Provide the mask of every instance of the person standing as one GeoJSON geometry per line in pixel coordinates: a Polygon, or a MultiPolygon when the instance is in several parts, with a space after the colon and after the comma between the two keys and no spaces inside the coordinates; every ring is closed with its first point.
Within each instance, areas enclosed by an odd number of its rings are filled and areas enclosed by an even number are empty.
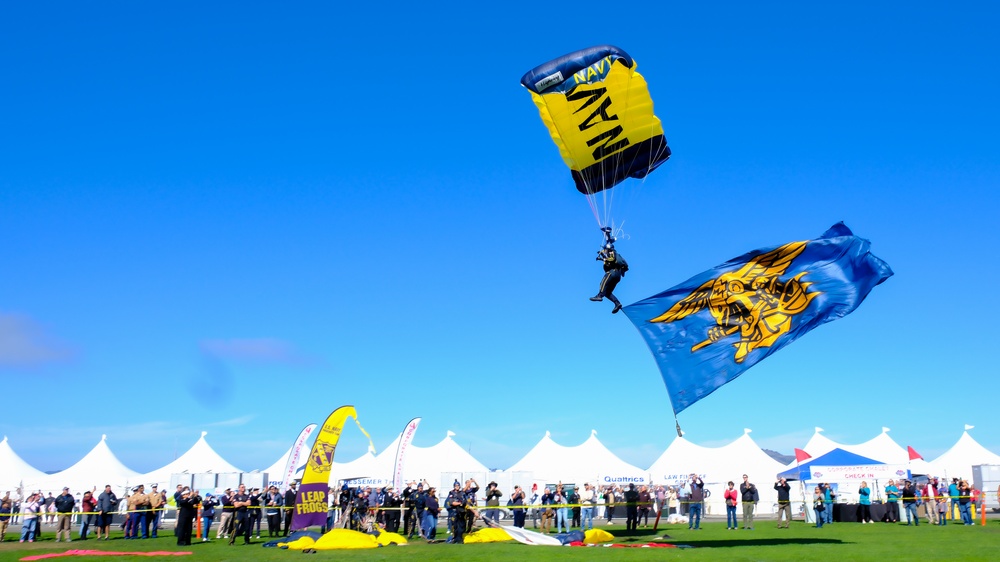
{"type": "Polygon", "coordinates": [[[862,481],[859,488],[859,518],[862,524],[871,523],[870,507],[871,501],[870,495],[871,491],[866,481],[862,481]]]}
{"type": "Polygon", "coordinates": [[[777,492],[778,502],[778,517],[777,528],[789,528],[791,518],[790,487],[785,478],[781,478],[775,483],[774,488],[777,492]]]}
{"type": "Polygon", "coordinates": [[[596,492],[589,483],[585,483],[583,491],[580,496],[581,507],[581,530],[593,530],[593,513],[596,502],[596,492]]]}
{"type": "Polygon", "coordinates": [[[756,504],[759,500],[759,494],[755,485],[749,481],[748,477],[745,473],[743,476],[743,482],[740,486],[740,490],[742,503],[743,519],[743,530],[754,530],[754,511],[756,504]]]}
{"type": "Polygon", "coordinates": [[[119,500],[113,492],[110,484],[108,484],[98,498],[97,507],[99,517],[98,526],[98,540],[100,540],[103,531],[105,541],[110,539],[110,530],[113,514],[117,508],[119,500]]]}
{"type": "Polygon", "coordinates": [[[644,521],[643,526],[648,528],[648,522],[649,514],[653,504],[653,496],[651,495],[647,486],[644,485],[639,487],[638,502],[638,512],[637,525],[639,521],[644,521]]]}
{"type": "MultiPolygon", "coordinates": [[[[525,505],[526,495],[519,485],[515,485],[513,493],[511,494],[510,505],[512,507],[513,521],[513,526],[519,528],[524,528],[525,524],[525,510],[521,506],[525,505]]],[[[591,522],[591,529],[592,527],[592,520],[591,522]]]]}
{"type": "Polygon", "coordinates": [[[604,496],[606,524],[611,525],[613,521],[615,509],[616,495],[614,488],[608,485],[605,489],[604,496]]]}
{"type": "Polygon", "coordinates": [[[898,488],[893,480],[889,480],[889,481],[885,488],[886,498],[886,508],[887,506],[886,516],[887,522],[894,523],[899,522],[899,508],[898,501],[900,497],[900,493],[898,488]]]}
{"type": "Polygon", "coordinates": [[[917,492],[910,480],[905,480],[904,486],[901,493],[902,502],[906,513],[907,522],[907,526],[911,526],[911,519],[914,526],[919,526],[919,517],[917,513],[916,498],[917,492]]]}
{"type": "Polygon", "coordinates": [[[556,517],[552,506],[554,502],[553,498],[553,494],[550,489],[546,486],[540,500],[543,511],[541,515],[541,532],[546,533],[551,532],[552,520],[556,517]]]}
{"type": "Polygon", "coordinates": [[[202,498],[187,487],[183,487],[177,505],[177,546],[190,546],[191,544],[193,522],[197,513],[197,507],[201,502],[202,498]]]}
{"type": "Polygon", "coordinates": [[[145,524],[148,502],[147,496],[145,493],[144,485],[141,484],[133,489],[133,494],[129,496],[128,501],[129,518],[126,530],[126,538],[136,539],[141,538],[145,539],[149,537],[145,532],[146,525],[145,524]]]}
{"type": "Polygon", "coordinates": [[[491,481],[488,485],[485,495],[486,508],[484,513],[484,517],[496,523],[499,523],[499,498],[503,495],[495,481],[491,481]]]}
{"type": "Polygon", "coordinates": [[[248,513],[251,535],[255,535],[259,540],[261,522],[263,517],[262,502],[262,494],[259,488],[253,488],[249,495],[250,504],[248,513]]]}
{"type": "Polygon", "coordinates": [[[962,522],[965,525],[973,525],[970,508],[972,504],[972,499],[971,488],[965,480],[961,480],[958,485],[959,489],[959,510],[962,522]]]}
{"type": "Polygon", "coordinates": [[[570,505],[571,523],[572,527],[581,527],[581,514],[580,497],[578,488],[574,487],[568,494],[567,499],[570,505]]]}
{"type": "Polygon", "coordinates": [[[216,539],[220,538],[225,539],[233,535],[234,517],[235,509],[233,506],[233,492],[231,488],[227,488],[219,500],[222,508],[222,512],[220,518],[219,528],[217,532],[216,539]]]}
{"type": "Polygon", "coordinates": [[[235,544],[236,536],[243,535],[243,544],[250,544],[250,535],[252,529],[250,525],[249,516],[250,497],[244,484],[240,484],[237,493],[232,497],[236,523],[234,531],[230,538],[229,545],[235,544]]]}
{"type": "Polygon", "coordinates": [[[75,500],[68,487],[64,487],[61,494],[55,498],[54,504],[58,515],[56,537],[55,542],[60,542],[63,537],[66,542],[71,542],[72,517],[75,505],[75,500]]]}
{"type": "Polygon", "coordinates": [[[553,501],[556,506],[556,521],[557,533],[565,532],[569,532],[569,525],[567,519],[567,510],[566,506],[567,502],[567,497],[564,491],[563,485],[559,483],[553,496],[553,501]]]}
{"type": "Polygon", "coordinates": [[[931,524],[937,524],[937,509],[936,504],[938,500],[936,486],[932,480],[926,483],[926,485],[923,490],[923,504],[928,523],[931,524]]]}
{"type": "Polygon", "coordinates": [[[695,474],[692,474],[690,484],[689,511],[689,530],[700,530],[700,523],[702,512],[704,498],[704,484],[701,478],[695,474]]]}
{"type": "Polygon", "coordinates": [[[0,543],[4,542],[7,529],[13,513],[13,501],[10,497],[10,493],[9,491],[5,493],[4,498],[0,498],[0,543]]]}
{"type": "Polygon", "coordinates": [[[822,528],[824,522],[824,518],[823,514],[826,509],[825,498],[821,486],[816,486],[815,491],[814,489],[813,503],[817,528],[822,528]]]}
{"type": "Polygon", "coordinates": [[[162,514],[165,501],[164,495],[158,489],[158,484],[152,484],[150,493],[147,496],[148,509],[149,509],[143,534],[152,538],[158,538],[158,532],[159,524],[162,514]]]}
{"type": "Polygon", "coordinates": [[[734,487],[734,482],[729,480],[728,486],[724,493],[724,499],[726,507],[727,517],[727,530],[736,530],[737,526],[737,507],[740,497],[738,492],[734,487]]]}
{"type": "Polygon", "coordinates": [[[297,493],[296,487],[297,483],[293,480],[284,494],[283,506],[284,512],[284,535],[288,537],[293,516],[297,493]]]}
{"type": "Polygon", "coordinates": [[[44,505],[44,500],[39,501],[40,494],[31,494],[22,504],[21,508],[22,518],[22,525],[20,538],[20,542],[34,542],[36,530],[38,525],[41,511],[44,505]]]}
{"type": "Polygon", "coordinates": [[[212,493],[206,493],[204,498],[202,501],[202,527],[201,532],[202,538],[202,542],[209,542],[210,530],[214,519],[216,508],[219,504],[218,500],[212,493]]]}
{"type": "Polygon", "coordinates": [[[438,499],[436,495],[436,488],[430,487],[427,492],[424,503],[422,526],[422,532],[425,539],[429,541],[436,539],[436,531],[438,523],[438,516],[440,511],[440,507],[438,499]]]}
{"type": "Polygon", "coordinates": [[[834,506],[836,495],[829,483],[824,483],[820,485],[824,495],[825,508],[823,512],[825,520],[824,519],[825,524],[832,524],[834,517],[834,506]]]}
{"type": "Polygon", "coordinates": [[[953,478],[951,483],[948,487],[948,493],[950,501],[949,517],[953,520],[958,517],[959,507],[959,478],[953,478]]]}
{"type": "Polygon", "coordinates": [[[283,500],[283,496],[278,490],[276,486],[271,486],[268,491],[265,497],[265,512],[267,516],[268,537],[277,537],[281,536],[281,508],[283,500]]]}
{"type": "Polygon", "coordinates": [[[466,511],[465,509],[466,524],[464,528],[465,534],[473,531],[476,514],[477,499],[476,495],[480,489],[475,479],[471,478],[466,480],[463,492],[466,498],[466,511]]]}
{"type": "Polygon", "coordinates": [[[452,533],[451,542],[454,544],[464,544],[463,534],[465,530],[466,516],[466,495],[462,492],[456,480],[453,490],[449,494],[446,500],[447,505],[452,509],[454,519],[452,527],[452,533]]]}

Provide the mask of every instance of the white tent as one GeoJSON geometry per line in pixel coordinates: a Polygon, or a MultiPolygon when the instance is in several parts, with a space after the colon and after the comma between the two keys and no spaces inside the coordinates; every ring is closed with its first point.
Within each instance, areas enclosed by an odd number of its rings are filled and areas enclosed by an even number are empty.
{"type": "Polygon", "coordinates": [[[12,497],[16,497],[16,491],[23,483],[40,480],[45,477],[45,473],[33,467],[21,458],[11,447],[5,435],[0,445],[0,496],[9,491],[12,497]]]}
{"type": "MultiPolygon", "coordinates": [[[[450,490],[451,486],[443,486],[445,473],[473,473],[485,475],[489,472],[487,467],[458,445],[452,438],[456,434],[448,430],[445,439],[430,447],[419,447],[411,444],[404,459],[402,476],[403,482],[420,481],[425,479],[432,485],[444,490],[450,490]]],[[[401,432],[394,441],[375,457],[371,470],[371,483],[364,485],[379,486],[389,485],[392,481],[397,451],[402,434],[401,432]]]]}
{"type": "Polygon", "coordinates": [[[83,458],[67,469],[30,482],[25,481],[26,488],[46,492],[60,493],[63,487],[69,487],[71,492],[76,495],[88,490],[103,490],[104,485],[111,484],[115,490],[142,482],[137,479],[139,473],[126,467],[114,454],[106,443],[107,435],[102,435],[100,442],[83,458]]]}
{"type": "Polygon", "coordinates": [[[783,465],[765,453],[749,435],[751,429],[745,429],[743,435],[725,446],[713,448],[699,446],[677,436],[668,448],[648,469],[653,483],[677,486],[688,482],[690,474],[698,474],[711,494],[706,503],[708,513],[724,514],[723,494],[728,481],[733,481],[737,487],[742,483],[742,475],[746,474],[751,482],[757,487],[760,500],[758,510],[763,513],[772,512],[777,496],[773,488],[776,475],[784,469],[783,465]]]}
{"type": "Polygon", "coordinates": [[[966,429],[956,443],[950,449],[934,460],[929,463],[935,475],[949,479],[957,477],[972,481],[972,466],[983,464],[1000,464],[1000,457],[979,444],[967,431],[973,427],[967,425],[966,429]]]}
{"type": "Polygon", "coordinates": [[[175,460],[160,468],[137,477],[136,483],[152,484],[157,483],[161,490],[169,487],[171,475],[183,473],[191,474],[200,473],[238,473],[242,471],[223,459],[205,440],[207,433],[203,431],[198,441],[186,452],[175,460]]]}
{"type": "Polygon", "coordinates": [[[586,482],[602,485],[635,483],[640,484],[648,484],[649,476],[648,472],[618,458],[597,439],[596,431],[592,430],[587,440],[578,446],[570,447],[557,444],[551,438],[550,432],[546,432],[542,439],[521,459],[509,468],[509,472],[531,472],[536,482],[543,483],[553,483],[557,482],[574,483],[579,486],[586,482]]]}
{"type": "MultiPolygon", "coordinates": [[[[877,460],[887,464],[906,464],[909,460],[907,450],[894,441],[888,434],[889,428],[883,427],[881,433],[872,439],[859,444],[844,444],[833,441],[820,433],[823,429],[816,426],[814,434],[803,448],[813,459],[824,455],[835,449],[841,449],[858,455],[877,460]]],[[[796,463],[792,462],[786,468],[792,467],[796,463]]]]}

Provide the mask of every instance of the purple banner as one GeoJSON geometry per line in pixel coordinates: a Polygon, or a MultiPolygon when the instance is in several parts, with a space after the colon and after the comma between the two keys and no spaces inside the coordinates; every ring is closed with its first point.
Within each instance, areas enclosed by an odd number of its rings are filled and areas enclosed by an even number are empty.
{"type": "Polygon", "coordinates": [[[291,527],[293,531],[303,529],[312,526],[326,526],[328,507],[327,495],[329,487],[327,483],[303,483],[300,487],[296,496],[291,527]]]}

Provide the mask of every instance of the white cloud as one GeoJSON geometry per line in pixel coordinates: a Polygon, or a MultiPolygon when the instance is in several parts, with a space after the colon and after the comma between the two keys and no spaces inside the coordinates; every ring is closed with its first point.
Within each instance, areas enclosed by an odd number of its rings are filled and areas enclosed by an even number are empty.
{"type": "Polygon", "coordinates": [[[303,354],[291,343],[275,338],[232,338],[228,339],[209,339],[201,341],[200,346],[203,353],[214,358],[235,361],[262,362],[302,365],[313,363],[312,359],[303,354]]]}
{"type": "Polygon", "coordinates": [[[67,361],[73,358],[76,354],[69,346],[50,335],[42,327],[29,317],[22,315],[0,313],[0,366],[35,367],[51,363],[67,361]]]}

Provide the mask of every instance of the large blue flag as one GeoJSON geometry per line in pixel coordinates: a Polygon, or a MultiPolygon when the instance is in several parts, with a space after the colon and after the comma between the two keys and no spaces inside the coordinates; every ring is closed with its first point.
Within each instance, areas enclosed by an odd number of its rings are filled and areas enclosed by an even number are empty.
{"type": "Polygon", "coordinates": [[[625,312],[644,338],[658,364],[676,414],[734,379],[755,364],[821,324],[843,317],[857,308],[874,287],[893,275],[890,266],[870,252],[870,241],[856,237],[844,223],[837,223],[818,239],[785,244],[776,248],[755,250],[693,277],[677,286],[624,308],[625,312]]]}

